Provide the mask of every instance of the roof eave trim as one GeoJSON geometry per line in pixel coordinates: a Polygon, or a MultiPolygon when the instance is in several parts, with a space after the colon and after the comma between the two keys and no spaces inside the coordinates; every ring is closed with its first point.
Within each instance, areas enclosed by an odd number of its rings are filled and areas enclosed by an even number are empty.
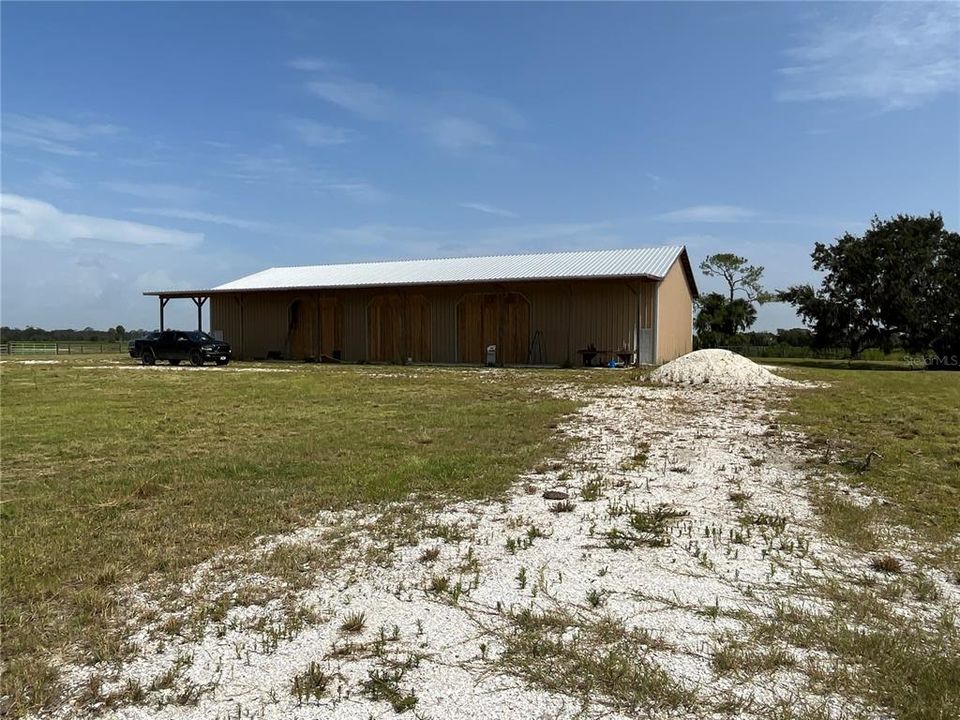
{"type": "Polygon", "coordinates": [[[664,276],[645,273],[639,274],[622,274],[600,275],[531,277],[458,280],[446,280],[403,282],[393,282],[334,285],[300,285],[272,287],[216,288],[197,290],[143,291],[144,296],[183,298],[247,292],[278,292],[300,290],[344,290],[369,288],[434,286],[526,282],[545,282],[599,280],[640,280],[661,281],[664,276]]]}

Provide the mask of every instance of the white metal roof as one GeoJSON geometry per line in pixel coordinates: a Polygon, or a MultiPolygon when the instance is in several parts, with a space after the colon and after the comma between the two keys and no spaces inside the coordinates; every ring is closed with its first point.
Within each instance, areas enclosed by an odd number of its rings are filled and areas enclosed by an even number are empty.
{"type": "Polygon", "coordinates": [[[479,282],[626,277],[663,278],[676,260],[685,250],[682,245],[644,248],[435,259],[285,267],[272,268],[214,287],[211,292],[379,286],[436,284],[479,282]]]}

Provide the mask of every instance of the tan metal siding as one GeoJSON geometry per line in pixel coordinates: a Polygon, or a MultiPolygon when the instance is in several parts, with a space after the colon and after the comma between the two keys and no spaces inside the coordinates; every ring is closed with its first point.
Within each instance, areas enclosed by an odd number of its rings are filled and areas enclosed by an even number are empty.
{"type": "Polygon", "coordinates": [[[670,361],[692,351],[692,296],[681,261],[677,260],[660,284],[658,305],[657,350],[657,361],[661,363],[670,361]]]}
{"type": "MultiPolygon", "coordinates": [[[[426,286],[403,288],[402,293],[423,295],[429,302],[431,324],[429,344],[431,362],[453,363],[458,361],[457,306],[465,296],[476,293],[519,293],[529,301],[529,329],[520,362],[528,362],[530,345],[536,331],[540,330],[541,362],[548,364],[581,363],[581,356],[576,352],[591,343],[601,350],[617,351],[624,346],[636,352],[639,319],[640,362],[649,362],[652,358],[651,345],[655,283],[650,280],[606,280],[468,284],[452,286],[426,286]]],[[[225,339],[233,345],[238,356],[245,358],[264,358],[270,352],[278,352],[286,358],[291,354],[289,305],[296,299],[314,309],[319,297],[336,298],[342,309],[341,355],[348,363],[368,360],[369,303],[380,291],[370,289],[347,289],[334,291],[272,292],[242,292],[242,314],[237,294],[217,295],[211,298],[211,327],[223,331],[225,339]]]]}
{"type": "Polygon", "coordinates": [[[210,324],[211,334],[222,333],[223,339],[230,343],[236,353],[240,353],[240,307],[236,296],[213,296],[210,300],[210,324]]]}

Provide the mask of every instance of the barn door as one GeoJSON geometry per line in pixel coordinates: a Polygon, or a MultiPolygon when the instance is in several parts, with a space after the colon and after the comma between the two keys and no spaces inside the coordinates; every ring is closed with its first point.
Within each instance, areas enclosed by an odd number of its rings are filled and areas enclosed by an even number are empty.
{"type": "Polygon", "coordinates": [[[482,328],[481,324],[482,294],[468,294],[463,297],[457,307],[457,361],[463,363],[474,363],[481,362],[482,328]]]}
{"type": "Polygon", "coordinates": [[[368,306],[368,357],[370,361],[391,362],[403,362],[408,358],[415,362],[429,362],[432,358],[432,340],[431,307],[429,300],[421,295],[402,296],[398,294],[377,295],[368,306]]]}
{"type": "Polygon", "coordinates": [[[414,362],[429,362],[432,358],[432,339],[431,308],[429,300],[421,295],[410,295],[405,298],[404,319],[405,352],[407,357],[411,358],[414,362]]]}
{"type": "Polygon", "coordinates": [[[507,293],[503,298],[503,315],[504,321],[502,339],[502,352],[498,352],[499,359],[506,364],[525,364],[529,362],[529,319],[530,311],[528,299],[518,293],[507,293]]]}
{"type": "Polygon", "coordinates": [[[485,362],[485,348],[490,345],[496,345],[498,362],[509,364],[524,364],[528,362],[529,322],[529,304],[525,297],[517,293],[476,293],[465,295],[458,306],[458,362],[481,363],[485,362]]]}
{"type": "Polygon", "coordinates": [[[401,299],[397,294],[377,295],[370,303],[368,307],[368,360],[376,362],[402,362],[401,345],[403,313],[401,299]]]}
{"type": "Polygon", "coordinates": [[[337,297],[321,296],[318,301],[319,339],[319,354],[323,356],[334,357],[338,351],[342,353],[342,337],[343,315],[342,307],[337,297]]]}
{"type": "Polygon", "coordinates": [[[309,299],[303,298],[297,298],[290,305],[288,311],[288,340],[289,356],[294,359],[316,358],[314,319],[315,314],[312,310],[313,303],[309,299]]]}

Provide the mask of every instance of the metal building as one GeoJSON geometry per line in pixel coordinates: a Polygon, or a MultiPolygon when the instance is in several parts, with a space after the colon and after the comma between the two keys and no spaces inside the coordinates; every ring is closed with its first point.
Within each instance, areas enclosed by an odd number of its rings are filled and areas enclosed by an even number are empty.
{"type": "Polygon", "coordinates": [[[483,363],[487,358],[487,348],[496,346],[495,362],[507,365],[605,363],[614,358],[629,363],[665,362],[692,350],[692,301],[698,294],[686,249],[682,246],[273,268],[207,290],[155,291],[144,294],[159,297],[162,328],[164,307],[171,298],[190,298],[196,304],[200,326],[204,304],[210,300],[210,331],[231,343],[235,356],[247,359],[275,358],[380,362],[483,363]]]}

